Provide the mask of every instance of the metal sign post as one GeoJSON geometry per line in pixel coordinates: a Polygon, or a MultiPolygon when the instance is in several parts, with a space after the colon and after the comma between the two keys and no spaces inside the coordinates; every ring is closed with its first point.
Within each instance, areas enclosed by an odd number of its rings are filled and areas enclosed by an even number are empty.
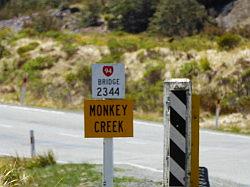
{"type": "Polygon", "coordinates": [[[99,99],[101,100],[84,100],[84,129],[86,138],[104,138],[103,141],[103,187],[113,187],[113,137],[133,137],[133,105],[132,101],[122,99],[125,97],[125,69],[124,64],[92,64],[92,98],[99,99]]]}
{"type": "Polygon", "coordinates": [[[191,162],[191,119],[192,89],[191,81],[187,79],[172,79],[164,82],[164,150],[163,173],[164,171],[163,178],[163,187],[174,186],[183,186],[187,187],[190,186],[191,162]]]}
{"type": "Polygon", "coordinates": [[[103,186],[106,187],[112,187],[113,185],[113,138],[104,138],[103,141],[103,160],[103,186]]]}

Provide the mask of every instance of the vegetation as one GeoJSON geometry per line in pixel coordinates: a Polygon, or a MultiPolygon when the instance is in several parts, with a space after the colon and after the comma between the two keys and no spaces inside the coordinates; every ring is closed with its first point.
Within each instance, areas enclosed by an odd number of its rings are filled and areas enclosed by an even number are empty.
{"type": "Polygon", "coordinates": [[[49,8],[54,8],[58,7],[62,4],[68,0],[61,0],[0,0],[0,19],[8,19],[12,18],[16,16],[28,14],[35,12],[33,11],[38,11],[43,10],[49,8]]]}
{"type": "Polygon", "coordinates": [[[82,26],[84,27],[95,26],[99,26],[100,24],[99,22],[101,18],[102,6],[101,1],[97,0],[93,0],[88,2],[87,1],[86,7],[83,11],[82,20],[82,26]]]}
{"type": "Polygon", "coordinates": [[[187,78],[192,79],[193,76],[197,76],[199,72],[199,70],[198,63],[196,61],[192,61],[187,63],[186,63],[181,66],[180,68],[180,72],[179,77],[183,77],[187,78]]]}
{"type": "Polygon", "coordinates": [[[50,150],[48,153],[42,155],[38,155],[38,156],[31,159],[27,159],[18,157],[12,157],[8,158],[0,159],[0,185],[9,186],[26,186],[31,180],[31,178],[27,171],[36,168],[43,168],[56,164],[56,162],[53,154],[50,150]]]}
{"type": "Polygon", "coordinates": [[[0,84],[1,102],[19,102],[19,92],[24,76],[28,75],[27,104],[40,106],[76,109],[82,108],[82,100],[91,95],[91,63],[115,63],[119,62],[126,63],[127,71],[126,96],[135,101],[135,108],[137,116],[162,116],[163,79],[171,77],[186,77],[192,79],[194,87],[194,92],[202,96],[201,106],[203,111],[214,113],[215,106],[214,101],[220,98],[222,102],[222,113],[227,114],[233,112],[249,113],[249,97],[250,89],[248,52],[249,46],[249,27],[235,29],[227,33],[222,29],[217,27],[207,15],[205,8],[210,7],[218,2],[213,1],[193,0],[186,1],[180,0],[95,0],[91,1],[83,0],[55,0],[51,1],[45,0],[0,0],[0,19],[14,18],[12,16],[31,15],[31,20],[25,24],[25,29],[15,33],[8,29],[0,29],[0,84]],[[74,5],[82,12],[63,18],[53,14],[58,11],[69,10],[74,5]],[[71,32],[76,30],[68,28],[64,31],[63,26],[68,25],[68,20],[74,22],[76,17],[79,22],[79,33],[71,32]]]}
{"type": "Polygon", "coordinates": [[[205,8],[200,5],[196,0],[182,1],[184,0],[162,0],[158,5],[156,12],[152,20],[151,27],[155,32],[169,36],[183,36],[195,34],[202,30],[203,26],[205,22],[206,14],[205,8]]]}
{"type": "Polygon", "coordinates": [[[227,33],[223,35],[218,38],[217,42],[220,48],[225,50],[229,50],[235,48],[233,47],[237,47],[240,44],[241,40],[241,38],[237,35],[232,34],[228,33],[227,33]]]}
{"type": "MultiPolygon", "coordinates": [[[[101,185],[102,176],[98,165],[84,164],[56,164],[54,156],[52,152],[47,153],[30,159],[26,158],[14,157],[4,157],[0,158],[0,185],[3,186],[22,186],[20,187],[45,186],[97,186],[101,185]]],[[[141,183],[142,181],[138,179],[131,177],[114,177],[114,185],[118,187],[119,186],[126,186],[126,183],[141,183]]]]}
{"type": "Polygon", "coordinates": [[[138,33],[147,30],[150,20],[150,19],[153,15],[155,11],[157,0],[136,0],[138,1],[130,0],[111,0],[108,6],[109,12],[112,16],[109,20],[109,28],[114,29],[119,29],[127,32],[134,33],[138,33]]]}
{"type": "Polygon", "coordinates": [[[35,42],[32,42],[28,44],[19,48],[18,47],[17,53],[21,56],[26,53],[35,49],[39,46],[39,43],[35,42]]]}

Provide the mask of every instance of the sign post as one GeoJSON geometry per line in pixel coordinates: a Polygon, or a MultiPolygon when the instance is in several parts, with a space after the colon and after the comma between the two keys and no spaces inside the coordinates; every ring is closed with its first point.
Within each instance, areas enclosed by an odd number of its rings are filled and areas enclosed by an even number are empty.
{"type": "Polygon", "coordinates": [[[104,138],[103,143],[103,175],[103,186],[106,187],[112,187],[113,185],[113,138],[104,138]]]}
{"type": "Polygon", "coordinates": [[[84,100],[84,132],[86,138],[104,138],[103,141],[103,187],[113,187],[113,137],[133,137],[133,105],[132,101],[123,99],[125,96],[125,69],[124,64],[92,64],[92,98],[100,100],[84,100]]]}
{"type": "Polygon", "coordinates": [[[192,93],[192,89],[191,81],[187,79],[172,79],[164,82],[164,144],[163,179],[163,187],[176,186],[183,186],[187,187],[190,186],[191,164],[191,115],[192,93]]]}

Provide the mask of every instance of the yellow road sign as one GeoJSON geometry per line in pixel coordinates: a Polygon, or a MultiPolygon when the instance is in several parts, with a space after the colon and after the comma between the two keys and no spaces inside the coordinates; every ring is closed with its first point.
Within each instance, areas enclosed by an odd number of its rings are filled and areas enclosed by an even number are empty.
{"type": "Polygon", "coordinates": [[[86,138],[102,138],[123,137],[133,137],[133,102],[130,100],[84,100],[84,132],[86,138]]]}

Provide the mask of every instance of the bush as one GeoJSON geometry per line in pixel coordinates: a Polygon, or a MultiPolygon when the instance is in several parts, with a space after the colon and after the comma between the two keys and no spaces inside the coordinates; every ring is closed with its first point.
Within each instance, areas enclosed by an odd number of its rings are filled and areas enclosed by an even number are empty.
{"type": "Polygon", "coordinates": [[[33,28],[38,32],[40,33],[45,32],[52,30],[54,31],[58,31],[60,30],[62,26],[62,22],[61,22],[56,18],[55,17],[50,15],[46,12],[40,12],[39,14],[32,16],[32,19],[30,23],[24,26],[29,28],[29,27],[33,28]]]}
{"type": "Polygon", "coordinates": [[[0,43],[0,60],[3,56],[3,54],[5,50],[4,45],[3,47],[0,43]]]}
{"type": "Polygon", "coordinates": [[[70,58],[71,57],[77,52],[78,48],[76,45],[69,43],[68,43],[64,45],[63,46],[62,50],[66,52],[67,56],[67,58],[70,58]]]}
{"type": "Polygon", "coordinates": [[[40,168],[43,167],[56,164],[55,158],[53,152],[49,151],[49,152],[42,155],[39,155],[30,159],[15,157],[6,158],[4,163],[2,164],[4,165],[0,165],[0,186],[28,186],[29,183],[31,178],[27,173],[26,169],[40,168]]]}
{"type": "Polygon", "coordinates": [[[121,39],[118,41],[117,39],[113,38],[112,38],[108,40],[108,46],[111,52],[112,58],[114,61],[118,61],[122,55],[123,54],[126,52],[130,52],[135,51],[139,48],[138,43],[136,40],[125,39],[121,39]]]}
{"type": "Polygon", "coordinates": [[[11,30],[4,28],[3,30],[1,27],[0,32],[0,41],[6,39],[12,35],[12,34],[11,30]]]}
{"type": "MultiPolygon", "coordinates": [[[[10,19],[16,16],[32,14],[33,12],[37,12],[41,10],[53,8],[56,8],[66,0],[7,0],[9,1],[4,0],[6,3],[2,4],[2,8],[0,12],[0,19],[10,19]]],[[[1,7],[1,3],[0,4],[0,9],[1,7]]],[[[0,2],[3,1],[3,0],[1,0],[0,1],[0,2]]]]}
{"type": "Polygon", "coordinates": [[[127,86],[127,97],[135,101],[135,106],[134,106],[136,111],[151,112],[162,113],[163,108],[162,105],[163,91],[162,93],[163,88],[163,84],[161,79],[154,83],[156,84],[150,84],[147,81],[143,80],[144,79],[134,82],[130,82],[127,86]]]}
{"type": "Polygon", "coordinates": [[[229,33],[227,33],[221,36],[217,39],[217,43],[220,49],[227,50],[228,50],[232,49],[236,47],[240,44],[241,40],[241,38],[237,35],[229,33]]]}
{"type": "Polygon", "coordinates": [[[56,60],[56,59],[50,56],[45,56],[47,57],[38,57],[34,59],[29,60],[28,62],[24,64],[24,67],[23,67],[25,71],[32,74],[33,73],[35,72],[33,71],[48,69],[50,68],[55,64],[56,60]]]}
{"type": "Polygon", "coordinates": [[[188,78],[192,79],[193,76],[197,76],[199,72],[199,68],[197,63],[196,61],[192,61],[187,63],[186,63],[181,66],[180,69],[179,76],[183,77],[184,78],[188,78]]]}
{"type": "Polygon", "coordinates": [[[250,38],[250,24],[248,25],[246,25],[242,27],[233,28],[231,31],[231,32],[242,36],[246,38],[250,38]]]}
{"type": "Polygon", "coordinates": [[[196,36],[192,36],[181,38],[176,39],[168,45],[173,50],[187,51],[187,52],[191,50],[196,50],[198,51],[210,49],[214,48],[214,43],[210,39],[205,36],[199,35],[194,35],[196,36]]]}
{"type": "Polygon", "coordinates": [[[52,151],[48,151],[48,152],[41,155],[38,155],[34,157],[30,160],[28,160],[26,164],[26,168],[32,169],[33,168],[39,168],[48,166],[56,164],[56,162],[54,154],[52,151]]]}
{"type": "Polygon", "coordinates": [[[210,70],[211,70],[210,64],[207,58],[202,58],[201,60],[200,58],[199,67],[202,72],[204,72],[210,70]]]}
{"type": "Polygon", "coordinates": [[[82,17],[82,26],[84,27],[95,26],[99,26],[100,23],[99,23],[101,16],[102,9],[102,5],[100,1],[98,0],[94,0],[87,2],[87,4],[85,10],[83,10],[82,17]]]}
{"type": "Polygon", "coordinates": [[[0,168],[0,185],[3,186],[19,186],[24,185],[27,179],[27,177],[24,173],[23,168],[18,164],[17,160],[13,159],[11,162],[6,164],[0,168]]]}
{"type": "Polygon", "coordinates": [[[147,68],[147,70],[144,75],[144,77],[145,81],[149,84],[155,84],[159,81],[163,81],[162,79],[165,68],[165,64],[160,64],[156,66],[154,66],[147,68]]]}
{"type": "Polygon", "coordinates": [[[118,0],[114,0],[109,2],[108,8],[109,12],[114,16],[109,20],[109,28],[112,29],[120,29],[127,32],[136,33],[142,32],[146,30],[147,30],[150,20],[155,11],[156,4],[157,0],[121,0],[123,1],[118,0]]]}
{"type": "Polygon", "coordinates": [[[190,0],[186,1],[180,0],[163,0],[161,1],[160,1],[157,7],[156,13],[155,13],[151,23],[151,30],[155,32],[169,36],[182,36],[191,35],[196,33],[202,30],[204,24],[206,19],[206,9],[195,0],[190,0]]]}
{"type": "Polygon", "coordinates": [[[10,73],[13,71],[9,68],[8,63],[9,62],[3,61],[2,61],[0,65],[0,83],[2,83],[6,81],[10,75],[10,73]]]}
{"type": "Polygon", "coordinates": [[[39,43],[35,42],[31,42],[33,43],[30,43],[24,46],[20,47],[17,49],[17,53],[21,56],[25,53],[26,53],[35,49],[39,46],[39,43]]]}
{"type": "Polygon", "coordinates": [[[78,80],[82,81],[86,84],[90,86],[88,87],[91,87],[91,78],[92,74],[90,65],[86,65],[82,64],[78,67],[76,74],[76,75],[78,79],[78,80]]]}

